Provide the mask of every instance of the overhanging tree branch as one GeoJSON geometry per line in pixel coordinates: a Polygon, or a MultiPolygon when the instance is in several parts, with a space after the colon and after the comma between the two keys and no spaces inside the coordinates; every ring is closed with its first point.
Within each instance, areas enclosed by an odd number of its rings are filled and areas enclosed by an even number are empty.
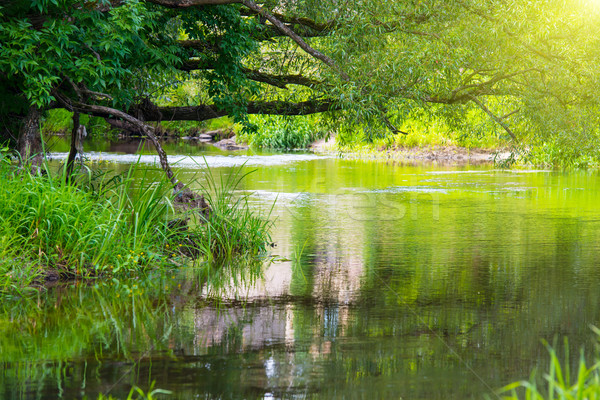
{"type": "MultiPolygon", "coordinates": [[[[273,16],[282,22],[288,24],[302,25],[311,29],[318,32],[324,32],[330,30],[332,27],[337,25],[337,21],[332,20],[322,23],[317,22],[311,19],[303,17],[292,17],[281,14],[274,12],[270,12],[273,16]]],[[[260,15],[260,13],[252,9],[248,11],[243,10],[239,12],[243,16],[249,16],[260,15]]]]}
{"type": "MultiPolygon", "coordinates": [[[[247,114],[264,114],[294,116],[301,115],[307,115],[335,110],[339,110],[339,106],[332,100],[311,100],[302,102],[294,103],[281,101],[261,102],[250,102],[247,106],[247,114]]],[[[173,121],[202,121],[228,115],[228,112],[224,110],[219,110],[209,105],[201,105],[197,106],[177,107],[158,107],[153,110],[149,109],[143,109],[143,116],[146,121],[168,120],[173,121]]]]}
{"type": "Polygon", "coordinates": [[[73,101],[56,90],[54,95],[64,107],[73,112],[110,117],[111,116],[119,118],[137,127],[146,134],[156,148],[160,160],[161,166],[165,172],[169,180],[176,189],[183,189],[183,184],[179,182],[172,171],[168,162],[166,154],[158,140],[154,134],[154,129],[136,118],[120,110],[104,106],[84,103],[77,101],[73,101]]]}
{"type": "Polygon", "coordinates": [[[487,114],[507,132],[515,142],[517,139],[515,135],[505,122],[504,122],[502,117],[499,117],[494,114],[475,96],[471,96],[471,100],[487,114]]]}
{"type": "MultiPolygon", "coordinates": [[[[131,108],[144,121],[204,121],[228,115],[227,111],[218,109],[211,105],[163,107],[157,107],[153,103],[151,107],[135,106],[131,108]]],[[[322,99],[299,102],[273,101],[263,102],[249,102],[246,107],[247,114],[266,114],[288,116],[295,116],[308,115],[325,112],[342,110],[339,103],[331,99],[322,99]]],[[[126,121],[128,129],[134,126],[138,126],[139,119],[132,116],[129,112],[125,112],[109,107],[79,103],[73,103],[63,95],[62,100],[55,107],[63,107],[73,112],[76,107],[83,113],[115,121],[116,118],[126,121]],[[131,120],[131,118],[138,120],[138,122],[131,120]]]]}
{"type": "MultiPolygon", "coordinates": [[[[241,69],[248,79],[264,83],[284,89],[290,84],[300,85],[310,87],[314,87],[324,82],[307,77],[300,74],[276,75],[246,68],[241,69]]],[[[211,70],[215,68],[212,62],[205,60],[187,60],[179,69],[183,71],[204,70],[211,70]]]]}
{"type": "MultiPolygon", "coordinates": [[[[526,74],[530,72],[540,72],[539,69],[533,68],[524,70],[518,71],[512,73],[502,74],[498,73],[493,76],[487,80],[482,82],[466,84],[457,88],[452,91],[451,98],[467,98],[472,96],[477,95],[485,94],[490,91],[493,86],[497,83],[504,80],[509,80],[513,77],[526,74]],[[461,92],[466,91],[464,90],[470,89],[467,94],[463,94],[460,96],[456,96],[461,92]]],[[[469,76],[470,77],[474,76],[471,73],[469,76]]]]}
{"type": "Polygon", "coordinates": [[[146,0],[146,1],[166,7],[171,8],[185,8],[195,6],[220,5],[235,4],[241,3],[241,0],[146,0]]]}
{"type": "Polygon", "coordinates": [[[171,183],[176,194],[175,201],[181,203],[197,208],[206,216],[211,211],[203,196],[192,191],[176,178],[168,162],[167,156],[158,139],[154,133],[154,128],[140,120],[120,110],[110,107],[92,104],[88,104],[77,101],[73,101],[58,91],[53,92],[58,101],[66,108],[76,113],[82,113],[94,115],[101,115],[117,117],[138,128],[148,137],[156,149],[161,167],[171,183]]]}
{"type": "Polygon", "coordinates": [[[284,89],[290,84],[300,85],[309,87],[313,87],[323,83],[323,82],[312,79],[299,74],[289,75],[274,75],[244,68],[244,72],[248,79],[264,83],[284,89]]]}
{"type": "Polygon", "coordinates": [[[259,6],[254,2],[250,0],[242,0],[242,4],[252,10],[266,18],[270,22],[281,31],[297,43],[299,47],[312,56],[318,59],[339,73],[343,80],[347,81],[350,79],[346,72],[341,69],[334,60],[307,44],[303,39],[290,28],[270,13],[263,8],[259,6]]]}

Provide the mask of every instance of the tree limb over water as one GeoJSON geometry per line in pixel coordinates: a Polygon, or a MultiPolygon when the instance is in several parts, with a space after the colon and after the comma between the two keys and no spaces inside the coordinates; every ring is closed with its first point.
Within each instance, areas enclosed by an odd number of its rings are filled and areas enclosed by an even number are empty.
{"type": "Polygon", "coordinates": [[[595,31],[600,19],[561,3],[551,7],[543,2],[494,1],[484,4],[475,0],[410,2],[352,1],[341,7],[334,1],[257,2],[249,0],[164,0],[93,2],[66,0],[60,3],[4,1],[0,16],[0,56],[0,134],[4,139],[22,142],[23,154],[30,154],[34,144],[29,127],[50,108],[77,103],[79,112],[101,115],[117,124],[135,124],[128,117],[141,121],[201,121],[227,115],[249,127],[247,114],[304,115],[327,112],[326,117],[349,131],[366,129],[382,134],[402,132],[404,122],[431,116],[447,123],[450,128],[469,132],[483,121],[492,121],[492,129],[507,132],[513,141],[527,136],[514,134],[516,130],[536,131],[540,138],[551,131],[563,132],[562,137],[591,131],[585,126],[596,126],[600,101],[594,94],[600,74],[594,63],[599,55],[595,31]],[[77,84],[79,94],[64,85],[67,79],[77,84]],[[182,95],[182,85],[193,87],[182,95]]]}

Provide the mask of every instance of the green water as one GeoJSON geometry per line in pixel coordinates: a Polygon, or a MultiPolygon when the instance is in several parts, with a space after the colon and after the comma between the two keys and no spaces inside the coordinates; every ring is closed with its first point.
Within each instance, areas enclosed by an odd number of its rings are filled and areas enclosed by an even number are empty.
{"type": "MultiPolygon", "coordinates": [[[[173,391],[171,399],[343,398],[348,399],[479,399],[511,381],[528,377],[533,368],[545,366],[547,354],[540,340],[569,337],[574,362],[582,345],[591,355],[596,341],[588,325],[600,325],[600,176],[594,172],[500,171],[490,166],[468,167],[406,166],[331,158],[303,159],[304,155],[290,156],[264,155],[245,169],[257,170],[244,181],[240,193],[246,193],[257,210],[268,210],[277,198],[271,217],[275,219],[273,255],[281,260],[264,266],[259,277],[221,275],[219,288],[209,283],[202,269],[155,273],[143,278],[59,286],[28,300],[6,301],[0,306],[0,399],[96,398],[99,392],[125,397],[133,383],[145,389],[154,381],[156,387],[173,391]]],[[[208,161],[221,165],[238,163],[235,158],[208,151],[208,161]]],[[[202,180],[202,168],[185,166],[179,175],[202,180]]],[[[102,166],[117,170],[124,168],[116,158],[102,166]]],[[[215,167],[216,174],[228,174],[232,167],[215,167]]]]}

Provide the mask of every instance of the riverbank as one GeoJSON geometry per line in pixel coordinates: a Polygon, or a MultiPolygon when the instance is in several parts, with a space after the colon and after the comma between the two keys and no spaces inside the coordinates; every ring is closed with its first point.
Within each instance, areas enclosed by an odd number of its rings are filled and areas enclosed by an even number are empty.
{"type": "Polygon", "coordinates": [[[335,138],[324,139],[314,142],[309,149],[318,154],[336,154],[343,158],[360,159],[387,160],[410,164],[415,163],[435,163],[445,165],[472,164],[478,165],[483,164],[502,163],[510,158],[511,152],[506,148],[470,148],[451,145],[434,145],[407,147],[395,145],[390,146],[371,144],[348,146],[340,146],[336,142],[335,138]]]}
{"type": "MultiPolygon", "coordinates": [[[[241,134],[232,121],[226,118],[220,118],[208,123],[183,123],[163,122],[158,128],[158,136],[163,140],[182,140],[191,144],[196,143],[210,145],[225,151],[254,150],[258,149],[287,150],[298,147],[306,147],[317,154],[335,155],[351,159],[389,160],[406,164],[421,163],[434,163],[446,165],[500,163],[510,158],[510,152],[499,139],[486,138],[465,142],[434,130],[427,130],[409,137],[397,137],[390,142],[385,139],[377,139],[374,143],[358,142],[342,145],[337,141],[335,135],[311,142],[310,137],[316,137],[312,133],[315,126],[306,123],[294,125],[295,133],[290,133],[290,127],[275,120],[270,120],[271,125],[260,125],[265,132],[260,131],[253,134],[241,134]],[[295,136],[302,136],[302,141],[295,136]],[[465,143],[471,144],[466,148],[465,143]]],[[[51,117],[47,118],[44,124],[44,130],[47,135],[70,132],[71,114],[63,110],[54,110],[51,117]]],[[[103,121],[94,120],[97,125],[92,130],[109,132],[112,128],[103,121]]],[[[126,139],[138,136],[117,129],[112,132],[122,139],[126,139]]]]}
{"type": "Polygon", "coordinates": [[[249,260],[265,253],[270,240],[270,221],[249,208],[244,196],[237,196],[233,201],[231,196],[244,176],[239,168],[234,168],[226,179],[215,179],[209,170],[205,173],[206,181],[200,188],[211,208],[198,212],[177,200],[169,182],[148,176],[144,170],[137,174],[137,164],[133,164],[123,173],[115,175],[104,173],[100,170],[87,174],[73,175],[70,180],[65,179],[63,169],[55,170],[45,165],[43,175],[35,175],[16,169],[7,157],[2,158],[0,153],[0,184],[4,189],[0,195],[0,296],[20,294],[34,286],[39,286],[51,282],[105,277],[134,276],[153,269],[169,269],[199,262],[212,265],[228,264],[239,258],[247,265],[249,260]]]}

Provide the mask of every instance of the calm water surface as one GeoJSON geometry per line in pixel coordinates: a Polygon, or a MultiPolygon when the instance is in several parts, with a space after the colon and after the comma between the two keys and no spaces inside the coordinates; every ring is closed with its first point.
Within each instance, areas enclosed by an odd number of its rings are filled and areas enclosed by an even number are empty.
{"type": "MultiPolygon", "coordinates": [[[[245,179],[238,194],[247,194],[256,210],[268,210],[277,199],[272,213],[275,262],[265,264],[260,276],[221,276],[220,282],[237,282],[236,287],[210,285],[202,268],[154,274],[145,278],[56,287],[29,300],[5,301],[0,308],[0,399],[96,398],[100,392],[124,398],[132,385],[172,390],[171,399],[270,399],[274,398],[361,399],[479,399],[511,381],[527,377],[533,368],[545,366],[547,353],[540,339],[569,338],[574,361],[583,345],[591,355],[596,341],[589,326],[600,324],[600,177],[595,172],[502,171],[489,166],[407,166],[295,154],[291,155],[240,153],[234,156],[216,150],[174,143],[168,147],[183,179],[203,179],[203,154],[216,174],[227,174],[246,160],[245,170],[257,170],[245,179]]],[[[98,148],[89,155],[94,165],[120,171],[136,158],[125,153],[144,153],[140,160],[151,173],[158,173],[152,154],[131,143],[98,148]]],[[[57,144],[56,157],[66,150],[57,144]]]]}

